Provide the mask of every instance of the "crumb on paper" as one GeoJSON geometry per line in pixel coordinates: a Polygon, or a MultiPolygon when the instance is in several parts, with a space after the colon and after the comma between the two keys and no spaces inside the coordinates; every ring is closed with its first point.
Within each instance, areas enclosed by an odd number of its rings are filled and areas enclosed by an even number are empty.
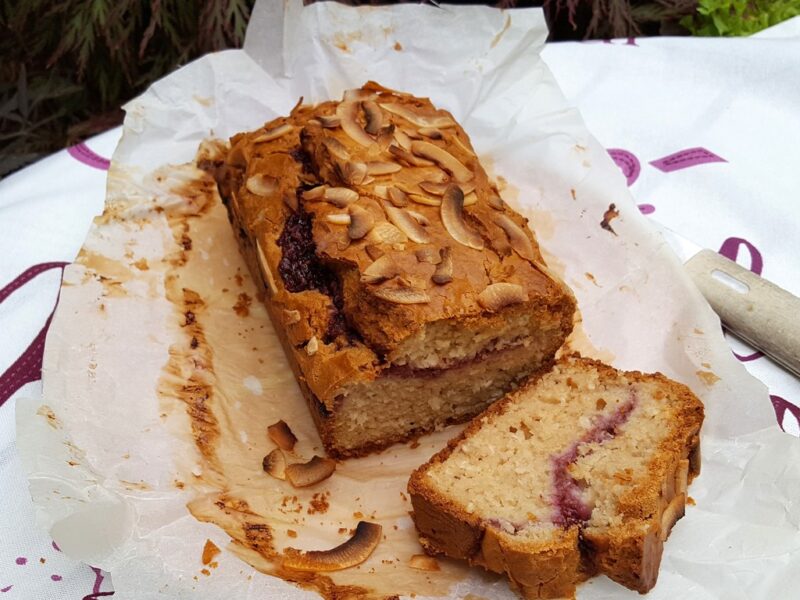
{"type": "Polygon", "coordinates": [[[399,52],[403,50],[403,47],[399,41],[396,41],[393,47],[395,51],[397,51],[399,52]]]}
{"type": "Polygon", "coordinates": [[[616,208],[615,204],[611,203],[608,208],[603,214],[603,218],[600,223],[601,227],[615,235],[617,234],[612,227],[610,223],[614,219],[619,217],[619,212],[616,208]]]}
{"type": "Polygon", "coordinates": [[[203,97],[195,94],[191,97],[199,104],[205,107],[211,107],[214,103],[214,97],[203,97]]]}
{"type": "Polygon", "coordinates": [[[576,190],[573,188],[571,188],[570,191],[571,196],[573,200],[576,200],[577,198],[576,194],[576,190]]]}
{"type": "Polygon", "coordinates": [[[598,287],[602,287],[597,282],[595,277],[592,273],[588,272],[585,272],[585,277],[596,286],[598,287]]]}
{"type": "Polygon", "coordinates": [[[338,533],[341,534],[347,534],[349,530],[345,527],[341,527],[338,529],[338,533]]]}
{"type": "Polygon", "coordinates": [[[687,499],[687,504],[693,506],[697,505],[696,504],[696,502],[694,498],[690,496],[688,496],[687,499]]]}
{"type": "Polygon", "coordinates": [[[357,511],[353,513],[353,517],[356,519],[363,519],[364,515],[359,511],[357,511]]]}
{"type": "Polygon", "coordinates": [[[311,515],[316,514],[325,514],[328,510],[330,506],[328,499],[330,496],[330,492],[324,492],[320,493],[314,493],[307,509],[307,513],[311,515]]]}
{"type": "Polygon", "coordinates": [[[721,379],[717,375],[710,371],[697,370],[696,374],[701,381],[708,386],[712,386],[721,379]]]}
{"type": "Polygon", "coordinates": [[[252,303],[252,298],[246,293],[243,292],[238,294],[238,298],[237,301],[233,307],[233,309],[238,316],[243,317],[247,317],[250,312],[249,308],[252,303]]]}
{"type": "Polygon", "coordinates": [[[46,405],[42,405],[37,411],[37,415],[45,417],[49,425],[54,429],[60,429],[62,425],[60,421],[50,407],[46,405]]]}
{"type": "Polygon", "coordinates": [[[422,554],[413,554],[409,560],[409,566],[414,569],[428,571],[440,571],[441,569],[437,560],[433,557],[422,554]]]}
{"type": "Polygon", "coordinates": [[[704,331],[701,329],[695,327],[693,330],[694,333],[698,335],[704,335],[704,331]]]}
{"type": "Polygon", "coordinates": [[[146,258],[142,258],[132,263],[134,267],[136,267],[138,270],[143,271],[149,270],[149,266],[147,261],[146,258]]]}
{"type": "Polygon", "coordinates": [[[185,483],[182,481],[176,479],[174,482],[174,486],[178,489],[182,489],[181,490],[185,488],[185,483]]]}
{"type": "Polygon", "coordinates": [[[297,533],[296,531],[291,529],[287,529],[287,533],[288,537],[292,538],[296,538],[298,534],[297,533]]]}
{"type": "Polygon", "coordinates": [[[210,576],[210,570],[206,568],[203,568],[201,571],[202,574],[206,576],[210,576]]]}
{"type": "Polygon", "coordinates": [[[214,542],[209,539],[207,539],[204,546],[202,554],[202,565],[209,565],[217,555],[221,552],[219,548],[214,542]]]}

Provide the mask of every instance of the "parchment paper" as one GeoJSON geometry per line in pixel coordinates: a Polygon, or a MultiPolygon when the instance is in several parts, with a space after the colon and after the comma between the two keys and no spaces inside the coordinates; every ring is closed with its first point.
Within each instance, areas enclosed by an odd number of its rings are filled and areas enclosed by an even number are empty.
{"type": "MultiPolygon", "coordinates": [[[[270,568],[216,525],[201,522],[186,509],[220,524],[218,502],[224,493],[249,500],[253,515],[268,515],[275,547],[324,548],[344,540],[360,514],[383,523],[387,537],[363,567],[336,576],[335,582],[395,593],[512,598],[505,581],[441,560],[439,572],[414,572],[406,563],[418,549],[402,492],[407,474],[454,433],[452,429],[366,459],[344,462],[325,484],[301,494],[261,473],[259,460],[271,447],[264,430],[280,414],[300,437],[297,453],[306,458],[322,448],[233,241],[222,207],[195,168],[180,165],[191,161],[201,140],[251,129],[291,109],[301,94],[308,103],[335,97],[369,79],[423,96],[452,111],[468,131],[485,166],[505,185],[504,198],[529,217],[553,269],[564,277],[578,296],[583,322],[569,346],[627,369],[658,370],[689,385],[706,402],[702,473],[688,491],[696,502],[675,528],[666,547],[655,598],[773,599],[799,583],[800,442],[777,430],[766,390],[733,359],[713,315],[664,243],[637,212],[620,173],[568,106],[538,54],[546,34],[542,12],[405,5],[379,8],[274,1],[257,3],[244,50],[208,55],[164,79],[126,107],[125,133],[112,161],[105,214],[97,218],[77,262],[68,268],[45,352],[43,397],[18,402],[19,450],[28,471],[39,518],[65,553],[111,571],[118,598],[296,598],[316,596],[250,567],[270,568]],[[199,381],[214,393],[210,410],[220,434],[211,456],[202,452],[178,389],[189,381],[199,381]],[[207,538],[223,549],[214,568],[199,560],[207,538]],[[199,293],[195,329],[186,321],[186,288],[199,293]],[[608,231],[599,224],[612,202],[620,212],[608,231]],[[326,493],[327,510],[309,512],[313,493],[326,493]],[[273,501],[290,495],[283,512],[273,501]],[[189,341],[199,331],[203,338],[196,348],[189,341]]],[[[602,577],[581,586],[578,598],[639,597],[602,577]]]]}

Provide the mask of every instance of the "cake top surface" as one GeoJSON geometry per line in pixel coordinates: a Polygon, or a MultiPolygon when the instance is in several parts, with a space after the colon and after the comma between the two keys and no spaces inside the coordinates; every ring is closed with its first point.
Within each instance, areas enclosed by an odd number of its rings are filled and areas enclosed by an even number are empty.
{"type": "Polygon", "coordinates": [[[458,328],[500,327],[508,311],[547,310],[571,322],[574,301],[568,288],[548,272],[527,220],[506,205],[480,163],[466,134],[449,113],[434,107],[430,101],[368,83],[363,88],[346,92],[343,101],[331,101],[312,106],[298,105],[288,117],[278,118],[258,130],[233,136],[227,162],[233,168],[227,189],[245,226],[255,233],[264,262],[269,269],[274,298],[294,309],[285,292],[306,298],[329,322],[310,323],[319,342],[368,348],[380,362],[404,355],[403,342],[422,334],[427,324],[447,322],[458,328]]]}

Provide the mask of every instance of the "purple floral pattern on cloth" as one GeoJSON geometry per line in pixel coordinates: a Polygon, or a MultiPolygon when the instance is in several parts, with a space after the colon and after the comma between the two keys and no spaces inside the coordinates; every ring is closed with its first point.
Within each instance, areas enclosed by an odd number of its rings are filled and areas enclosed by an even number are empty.
{"type": "Polygon", "coordinates": [[[96,600],[97,598],[115,595],[113,591],[100,592],[100,588],[104,580],[104,576],[101,570],[96,567],[91,567],[91,568],[95,574],[95,580],[91,594],[84,596],[82,600],[96,600]]]}
{"type": "MultiPolygon", "coordinates": [[[[42,328],[27,348],[5,372],[0,375],[0,407],[20,388],[26,384],[40,379],[45,337],[55,310],[55,306],[42,328]]],[[[68,263],[62,262],[50,262],[32,266],[0,290],[0,304],[14,292],[42,273],[57,268],[63,270],[68,263]]]]}
{"type": "Polygon", "coordinates": [[[110,160],[103,157],[94,152],[82,142],[68,148],[67,149],[68,154],[80,162],[91,167],[102,170],[108,170],[110,167],[110,160]]]}
{"type": "Polygon", "coordinates": [[[667,173],[692,167],[703,164],[717,162],[727,162],[725,159],[702,147],[695,147],[682,150],[650,162],[650,164],[663,172],[667,173]]]}
{"type": "Polygon", "coordinates": [[[642,215],[648,215],[654,213],[656,209],[654,205],[648,204],[639,204],[638,207],[642,215]]]}
{"type": "MultiPolygon", "coordinates": [[[[752,272],[756,274],[761,275],[763,268],[763,258],[761,253],[756,246],[744,238],[734,237],[730,237],[723,242],[718,252],[723,256],[735,262],[737,262],[741,248],[747,249],[750,258],[749,265],[744,265],[752,272]]],[[[758,350],[750,354],[744,355],[733,352],[737,359],[743,362],[749,362],[764,357],[763,353],[758,350]]]]}
{"type": "Polygon", "coordinates": [[[791,416],[797,421],[798,427],[800,429],[800,408],[781,397],[776,395],[769,395],[773,405],[778,423],[783,431],[785,429],[783,423],[786,417],[787,410],[791,416]]]}
{"type": "Polygon", "coordinates": [[[625,175],[627,181],[627,185],[630,186],[638,179],[641,171],[641,164],[637,157],[629,151],[623,149],[614,148],[606,150],[625,175]]]}

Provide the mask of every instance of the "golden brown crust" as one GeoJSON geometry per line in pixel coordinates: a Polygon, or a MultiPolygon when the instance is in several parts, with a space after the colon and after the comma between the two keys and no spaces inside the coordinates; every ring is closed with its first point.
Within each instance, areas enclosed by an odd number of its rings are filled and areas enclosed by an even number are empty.
{"type": "MultiPolygon", "coordinates": [[[[380,108],[382,132],[370,138],[370,146],[361,145],[343,122],[349,109],[358,111],[360,104],[333,102],[296,107],[290,116],[278,118],[256,131],[233,136],[224,164],[205,162],[216,178],[243,254],[253,275],[263,286],[266,306],[328,449],[336,448],[329,423],[336,415],[342,388],[355,382],[375,380],[389,367],[402,342],[430,323],[450,320],[465,328],[494,328],[506,321],[514,311],[527,310],[540,320],[558,321],[557,344],[571,331],[575,302],[570,290],[548,272],[526,220],[503,204],[474,153],[467,135],[446,111],[436,110],[428,100],[388,91],[374,83],[363,87],[380,108]],[[310,223],[315,259],[324,271],[341,283],[341,292],[314,285],[287,284],[280,264],[286,251],[281,238],[290,220],[300,215],[310,223]],[[481,251],[456,240],[442,217],[442,207],[417,202],[441,202],[440,197],[419,187],[420,180],[456,182],[457,169],[429,158],[431,146],[455,159],[472,174],[468,182],[458,182],[467,193],[458,219],[485,246],[481,251]],[[490,310],[480,303],[479,296],[490,285],[502,282],[517,286],[528,300],[490,310]],[[365,272],[380,255],[392,263],[391,277],[365,281],[365,272]],[[439,256],[446,251],[453,266],[443,275],[434,263],[417,258],[420,249],[439,256]],[[400,188],[408,204],[395,207],[386,188],[400,188]],[[408,110],[438,127],[421,127],[408,119],[408,110]],[[425,243],[414,242],[415,227],[423,229],[425,243]],[[393,128],[392,149],[386,143],[387,128],[393,128]]],[[[366,127],[360,112],[358,127],[366,127]]],[[[354,454],[373,449],[365,446],[354,454]]]]}
{"type": "Polygon", "coordinates": [[[664,542],[675,523],[684,513],[688,483],[699,473],[699,448],[699,432],[703,419],[703,405],[687,387],[660,374],[645,374],[637,371],[621,372],[598,361],[573,355],[560,359],[559,363],[572,362],[597,371],[603,379],[615,379],[622,375],[630,382],[658,382],[661,390],[671,398],[674,417],[669,433],[648,465],[648,475],[638,480],[630,490],[619,498],[618,509],[623,518],[621,525],[598,529],[572,527],[564,531],[564,537],[546,547],[526,547],[525,542],[488,525],[428,484],[425,474],[433,465],[445,462],[461,443],[471,437],[488,422],[503,414],[517,396],[526,394],[546,373],[546,369],[531,378],[523,387],[489,407],[426,463],[414,471],[409,480],[408,489],[414,511],[413,517],[425,551],[461,558],[507,575],[525,598],[546,598],[569,597],[574,593],[576,583],[593,574],[602,573],[621,584],[643,593],[652,588],[656,583],[664,542]],[[575,537],[571,542],[564,542],[574,529],[575,537]]]}

